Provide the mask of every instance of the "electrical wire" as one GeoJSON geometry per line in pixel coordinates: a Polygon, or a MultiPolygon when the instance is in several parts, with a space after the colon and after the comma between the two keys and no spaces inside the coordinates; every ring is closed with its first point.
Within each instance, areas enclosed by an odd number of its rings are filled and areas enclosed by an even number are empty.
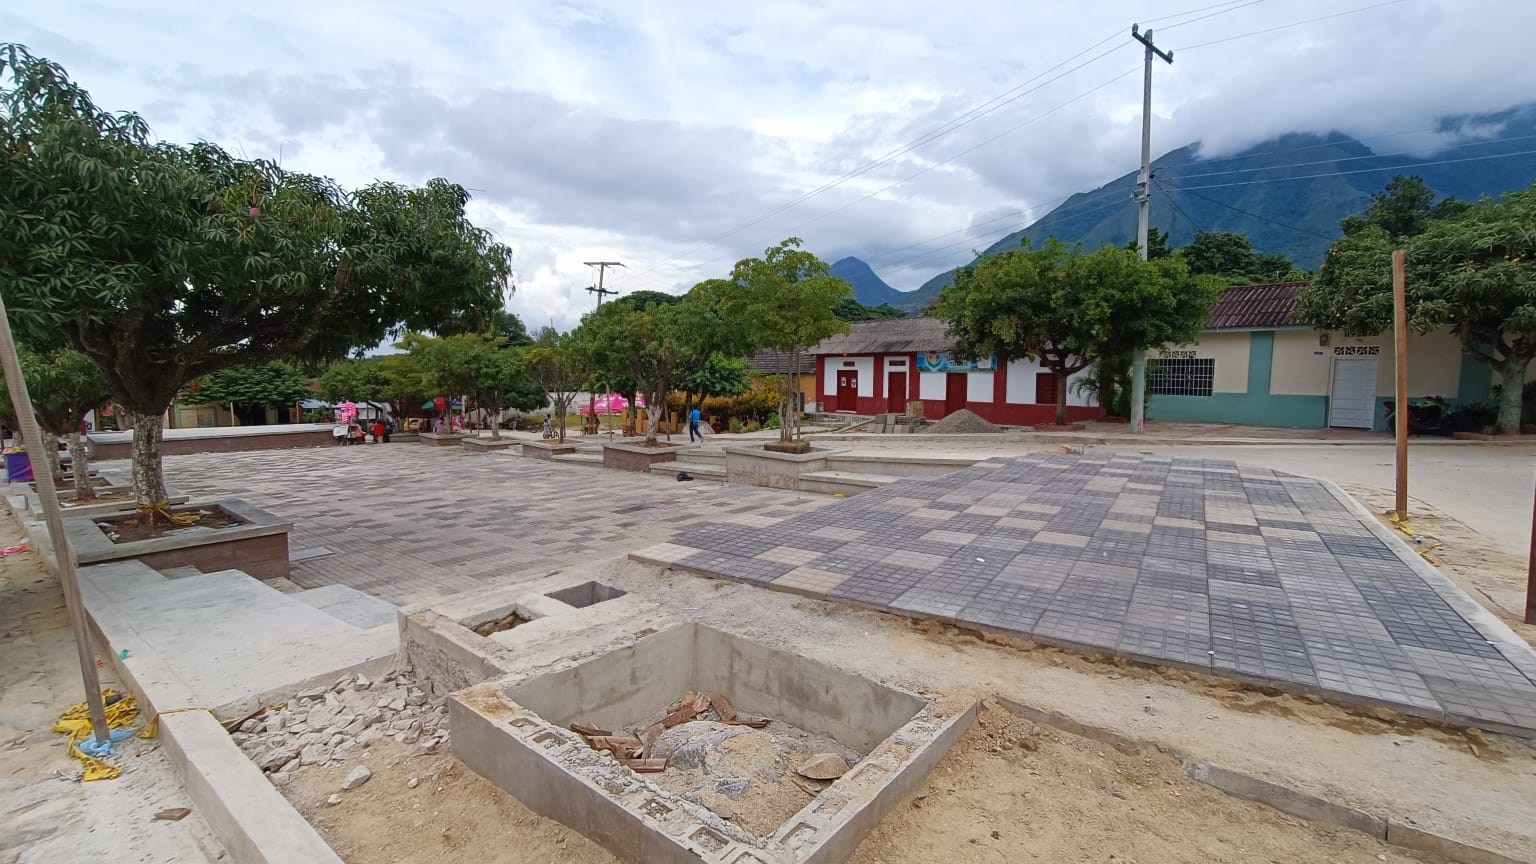
{"type": "MultiPolygon", "coordinates": [[[[1197,178],[1245,173],[1250,172],[1279,170],[1370,159],[1384,159],[1412,155],[1405,153],[1389,153],[1346,157],[1308,162],[1290,163],[1193,174],[1181,174],[1167,179],[1180,181],[1197,178]]],[[[1526,140],[1536,139],[1536,134],[1506,137],[1505,138],[1466,142],[1449,146],[1438,152],[1472,147],[1526,140]]]]}
{"type": "Polygon", "coordinates": [[[1275,220],[1232,205],[1187,189],[1179,190],[1169,190],[1154,178],[1154,183],[1173,201],[1170,191],[1179,191],[1188,195],[1264,222],[1329,241],[1337,238],[1319,232],[1275,220]]]}
{"type": "Polygon", "coordinates": [[[1409,0],[1386,0],[1384,2],[1281,25],[1173,49],[1177,53],[1183,53],[1198,49],[1265,34],[1313,23],[1404,3],[1409,0]]]}
{"type": "Polygon", "coordinates": [[[1172,191],[1182,191],[1251,185],[1264,183],[1283,182],[1384,171],[1398,171],[1416,168],[1532,155],[1536,155],[1536,150],[1525,150],[1511,153],[1428,161],[1399,165],[1280,178],[1266,178],[1226,183],[1168,187],[1172,191]]]}

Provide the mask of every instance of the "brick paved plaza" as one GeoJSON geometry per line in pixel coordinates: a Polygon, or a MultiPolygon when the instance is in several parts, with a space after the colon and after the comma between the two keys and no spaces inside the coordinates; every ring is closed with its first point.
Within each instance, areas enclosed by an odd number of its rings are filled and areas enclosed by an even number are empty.
{"type": "Polygon", "coordinates": [[[201,500],[238,497],[291,521],[292,580],[305,588],[341,583],[399,605],[430,600],[585,561],[616,556],[671,537],[679,530],[704,521],[742,526],[766,525],[834,502],[829,497],[702,482],[679,483],[670,474],[643,475],[498,455],[463,454],[460,450],[399,443],[364,447],[331,447],[166,457],[167,483],[201,500]],[[322,547],[332,554],[307,558],[322,547]]]}
{"type": "Polygon", "coordinates": [[[623,554],[710,575],[908,615],[941,619],[1062,645],[1233,675],[1485,727],[1536,729],[1536,656],[1440,575],[1321,482],[1221,461],[1112,454],[999,458],[942,477],[914,478],[844,500],[711,482],[678,483],[670,474],[645,475],[399,444],[168,457],[168,482],[198,498],[241,497],[294,523],[292,580],[305,587],[342,583],[397,604],[425,601],[623,554]]]}
{"type": "Polygon", "coordinates": [[[1419,715],[1499,728],[1536,729],[1536,655],[1431,568],[1319,481],[1224,462],[1095,453],[1084,456],[1031,456],[997,459],[942,477],[909,480],[758,530],[699,524],[635,557],[693,571],[916,616],[938,618],[1063,645],[1228,674],[1395,708],[1419,715]]]}

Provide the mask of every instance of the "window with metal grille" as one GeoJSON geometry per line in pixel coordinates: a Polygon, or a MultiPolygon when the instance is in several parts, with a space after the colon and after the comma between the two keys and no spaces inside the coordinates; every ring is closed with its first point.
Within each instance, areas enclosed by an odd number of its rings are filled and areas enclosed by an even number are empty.
{"type": "Polygon", "coordinates": [[[1213,395],[1214,358],[1159,358],[1152,362],[1148,377],[1149,392],[1154,395],[1207,396],[1213,395]]]}

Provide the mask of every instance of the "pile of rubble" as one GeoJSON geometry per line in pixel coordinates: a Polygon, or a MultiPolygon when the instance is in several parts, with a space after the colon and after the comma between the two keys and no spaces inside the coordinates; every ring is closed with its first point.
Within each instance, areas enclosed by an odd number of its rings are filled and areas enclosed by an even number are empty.
{"type": "Polygon", "coordinates": [[[357,748],[365,748],[388,736],[400,744],[418,746],[422,752],[433,752],[449,739],[445,704],[431,702],[424,690],[415,685],[407,672],[391,672],[375,682],[362,674],[345,676],[330,687],[302,691],[283,705],[246,720],[232,735],[238,746],[276,783],[284,783],[299,767],[344,762],[357,748]]]}

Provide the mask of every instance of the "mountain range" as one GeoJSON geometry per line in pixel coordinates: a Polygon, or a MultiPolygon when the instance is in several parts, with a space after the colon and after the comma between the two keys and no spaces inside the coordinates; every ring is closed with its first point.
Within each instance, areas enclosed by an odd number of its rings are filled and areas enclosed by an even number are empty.
{"type": "MultiPolygon", "coordinates": [[[[1419,175],[1439,194],[1470,200],[1528,186],[1536,179],[1536,102],[1493,114],[1465,115],[1440,120],[1441,131],[1476,130],[1480,134],[1430,156],[1378,153],[1361,141],[1342,133],[1285,135],[1218,159],[1202,159],[1198,142],[1169,152],[1153,161],[1152,225],[1168,234],[1173,247],[1189,244],[1196,231],[1225,231],[1247,235],[1256,251],[1285,253],[1300,267],[1314,270],[1339,232],[1342,217],[1361,211],[1395,174],[1419,175]]],[[[1075,194],[1027,228],[1006,235],[983,250],[982,255],[1019,247],[1022,239],[1038,242],[1050,236],[1094,248],[1105,242],[1122,246],[1134,238],[1137,219],[1132,193],[1137,172],[1131,171],[1091,191],[1075,194]]],[[[953,280],[953,265],[912,290],[898,290],[885,283],[864,261],[850,256],[834,263],[831,272],[851,281],[858,301],[869,306],[887,302],[914,315],[953,280]]]]}

